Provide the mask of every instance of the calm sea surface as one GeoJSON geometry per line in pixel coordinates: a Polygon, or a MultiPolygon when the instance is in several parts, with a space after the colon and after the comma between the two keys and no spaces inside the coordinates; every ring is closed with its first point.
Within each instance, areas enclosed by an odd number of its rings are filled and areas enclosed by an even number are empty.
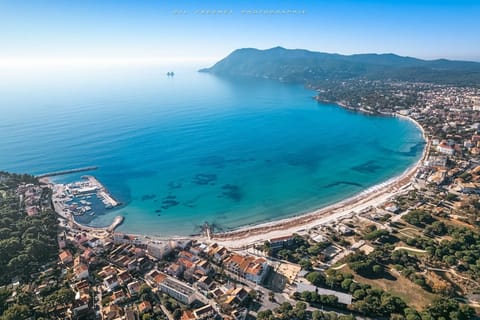
{"type": "MultiPolygon", "coordinates": [[[[38,174],[51,171],[94,165],[100,168],[92,173],[125,205],[120,208],[81,217],[80,221],[97,226],[108,225],[117,214],[127,217],[120,231],[165,235],[184,235],[199,232],[199,226],[206,221],[224,229],[296,215],[342,200],[401,173],[420,158],[424,145],[420,131],[411,122],[395,118],[375,117],[352,113],[334,105],[321,105],[312,99],[315,93],[302,87],[261,80],[232,80],[195,72],[195,68],[178,68],[174,77],[166,77],[167,68],[158,67],[65,69],[60,71],[4,72],[0,76],[0,170],[38,174]]],[[[83,174],[57,177],[56,181],[68,182],[83,174]]]]}

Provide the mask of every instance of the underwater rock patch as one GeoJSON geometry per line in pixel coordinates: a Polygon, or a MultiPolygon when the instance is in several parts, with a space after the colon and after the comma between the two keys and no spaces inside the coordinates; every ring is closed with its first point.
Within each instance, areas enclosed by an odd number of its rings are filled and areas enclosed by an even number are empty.
{"type": "Polygon", "coordinates": [[[194,183],[198,185],[209,185],[215,182],[217,178],[217,175],[215,174],[211,174],[199,173],[201,174],[196,174],[192,181],[194,183]]]}
{"type": "Polygon", "coordinates": [[[227,197],[235,201],[240,201],[243,197],[243,193],[240,187],[236,185],[228,184],[222,186],[222,191],[223,189],[222,196],[223,196],[227,197]]]}
{"type": "Polygon", "coordinates": [[[375,160],[370,160],[372,161],[368,161],[360,165],[352,167],[353,170],[364,173],[372,173],[382,168],[382,166],[377,164],[375,160]]]}
{"type": "Polygon", "coordinates": [[[142,201],[151,200],[157,197],[156,196],[155,194],[146,194],[148,195],[143,195],[141,199],[142,201]]]}

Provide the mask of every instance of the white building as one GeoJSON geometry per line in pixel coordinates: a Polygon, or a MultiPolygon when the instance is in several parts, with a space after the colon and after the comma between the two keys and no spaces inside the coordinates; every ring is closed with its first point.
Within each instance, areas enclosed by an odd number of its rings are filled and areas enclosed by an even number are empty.
{"type": "Polygon", "coordinates": [[[437,151],[441,153],[443,153],[449,155],[453,155],[455,152],[454,148],[446,142],[444,141],[442,141],[437,147],[437,151]]]}
{"type": "Polygon", "coordinates": [[[196,298],[196,294],[194,289],[188,285],[174,278],[170,277],[166,277],[159,285],[160,290],[175,299],[183,303],[188,305],[192,303],[196,298]]]}
{"type": "Polygon", "coordinates": [[[152,256],[158,259],[161,259],[172,251],[172,248],[169,241],[157,241],[155,242],[148,243],[147,248],[147,253],[152,256]]]}

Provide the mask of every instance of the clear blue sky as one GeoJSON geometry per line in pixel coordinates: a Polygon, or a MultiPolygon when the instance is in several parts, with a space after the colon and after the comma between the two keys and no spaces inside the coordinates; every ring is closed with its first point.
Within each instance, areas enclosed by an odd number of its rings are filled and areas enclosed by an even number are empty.
{"type": "Polygon", "coordinates": [[[410,1],[296,0],[256,1],[242,0],[64,0],[1,0],[0,5],[0,60],[15,59],[140,58],[168,58],[214,61],[223,57],[235,49],[243,47],[267,48],[280,45],[289,48],[304,48],[309,50],[347,54],[372,52],[379,53],[389,52],[429,59],[444,57],[452,59],[480,60],[480,1],[432,1],[422,0],[410,1]],[[305,14],[247,14],[244,10],[304,10],[305,14]],[[227,10],[228,14],[202,14],[200,10],[227,10]]]}

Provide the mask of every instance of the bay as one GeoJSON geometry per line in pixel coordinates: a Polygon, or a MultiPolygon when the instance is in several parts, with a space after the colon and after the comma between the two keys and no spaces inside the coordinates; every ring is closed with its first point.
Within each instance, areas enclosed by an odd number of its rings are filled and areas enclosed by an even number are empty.
{"type": "MultiPolygon", "coordinates": [[[[316,93],[303,87],[266,80],[223,79],[213,75],[195,72],[199,67],[174,66],[175,77],[166,77],[172,66],[114,68],[67,68],[60,70],[37,70],[3,72],[0,79],[0,170],[34,174],[93,165],[100,167],[92,173],[125,205],[117,209],[78,218],[81,222],[97,226],[108,225],[117,214],[126,218],[119,231],[163,235],[185,235],[198,232],[205,220],[224,230],[249,224],[279,219],[311,211],[355,195],[372,186],[400,174],[420,158],[424,143],[420,130],[411,122],[400,118],[378,117],[350,112],[336,105],[319,104],[312,98],[316,93]]],[[[66,182],[79,178],[83,174],[55,177],[55,181],[66,182]]]]}

